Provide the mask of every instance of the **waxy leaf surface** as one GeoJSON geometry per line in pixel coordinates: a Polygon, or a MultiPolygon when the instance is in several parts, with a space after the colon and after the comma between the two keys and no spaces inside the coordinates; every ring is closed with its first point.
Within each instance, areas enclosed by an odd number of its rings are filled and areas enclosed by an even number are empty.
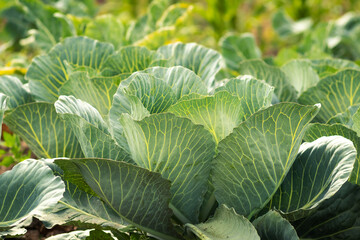
{"type": "Polygon", "coordinates": [[[304,134],[306,125],[313,119],[319,110],[319,106],[304,106],[293,103],[283,103],[269,107],[254,114],[241,124],[228,136],[219,143],[218,148],[218,154],[214,161],[214,166],[212,170],[212,177],[215,189],[215,196],[219,203],[234,207],[237,213],[250,217],[263,208],[275,193],[293,164],[304,134]]]}
{"type": "Polygon", "coordinates": [[[210,133],[201,126],[193,124],[189,119],[181,118],[169,113],[163,114],[155,114],[140,121],[135,121],[129,116],[123,116],[121,120],[126,138],[128,142],[131,155],[136,164],[152,171],[161,173],[164,178],[169,179],[172,183],[171,190],[172,196],[171,203],[174,207],[175,214],[182,222],[197,222],[199,209],[206,191],[210,172],[211,164],[215,151],[215,144],[210,133]]]}

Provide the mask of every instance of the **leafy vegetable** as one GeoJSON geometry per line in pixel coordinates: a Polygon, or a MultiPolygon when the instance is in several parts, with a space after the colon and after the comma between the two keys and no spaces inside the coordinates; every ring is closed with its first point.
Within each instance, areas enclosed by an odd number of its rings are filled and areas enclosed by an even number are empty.
{"type": "Polygon", "coordinates": [[[12,232],[7,232],[11,227],[20,228],[31,223],[32,216],[40,215],[49,210],[61,199],[64,191],[64,184],[59,177],[55,177],[50,168],[40,161],[29,159],[15,166],[12,171],[6,172],[0,176],[0,194],[1,198],[0,219],[0,235],[5,235],[12,232]]]}
{"type": "MultiPolygon", "coordinates": [[[[252,34],[229,34],[222,38],[220,45],[221,53],[196,43],[174,43],[174,37],[192,9],[191,5],[179,3],[171,5],[165,0],[152,1],[144,16],[130,23],[126,16],[105,15],[92,19],[90,5],[83,11],[71,10],[64,1],[64,9],[76,15],[62,14],[58,3],[51,7],[36,0],[23,0],[19,3],[27,10],[36,32],[35,37],[42,48],[50,51],[33,59],[24,77],[0,76],[0,118],[12,131],[23,139],[40,160],[28,160],[21,162],[10,171],[0,176],[0,207],[0,235],[11,236],[24,234],[24,227],[34,215],[48,227],[58,224],[73,224],[84,230],[57,236],[59,238],[106,239],[272,239],[327,238],[331,235],[351,238],[355,237],[357,212],[339,204],[340,199],[356,200],[356,186],[359,182],[359,104],[357,94],[358,67],[354,62],[330,58],[306,59],[309,42],[302,49],[288,48],[275,59],[263,59],[252,34]],[[349,215],[349,221],[340,221],[344,215],[349,215]],[[52,24],[63,26],[52,30],[52,24]],[[23,191],[28,198],[19,198],[23,191]],[[37,198],[29,205],[31,196],[37,198]],[[334,231],[328,229],[337,224],[334,231]]],[[[275,18],[286,20],[278,26],[283,36],[299,36],[299,24],[280,14],[275,18]]],[[[324,46],[323,56],[329,57],[324,46]]],[[[326,37],[316,40],[319,45],[326,37]]]]}
{"type": "Polygon", "coordinates": [[[305,133],[305,126],[312,120],[319,110],[319,106],[301,106],[296,104],[282,103],[257,112],[236,128],[234,129],[233,133],[220,142],[218,148],[219,154],[214,160],[215,165],[212,174],[215,190],[215,196],[220,204],[225,204],[234,208],[237,212],[246,216],[251,217],[264,207],[280,186],[293,163],[301,143],[302,138],[305,133]]]}
{"type": "Polygon", "coordinates": [[[235,239],[240,236],[246,239],[252,240],[256,240],[260,239],[253,225],[244,217],[239,215],[231,208],[226,207],[226,205],[221,205],[215,213],[214,217],[208,220],[207,222],[195,225],[189,224],[185,225],[200,239],[212,239],[216,240],[225,239],[235,239]]]}

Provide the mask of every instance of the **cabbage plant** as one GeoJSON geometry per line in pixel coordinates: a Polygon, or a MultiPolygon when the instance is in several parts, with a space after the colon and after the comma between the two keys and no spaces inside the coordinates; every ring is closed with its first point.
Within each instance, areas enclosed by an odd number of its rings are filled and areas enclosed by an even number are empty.
{"type": "MultiPolygon", "coordinates": [[[[39,218],[48,227],[58,224],[75,224],[87,230],[64,234],[58,238],[109,239],[128,239],[142,235],[158,239],[289,239],[310,238],[321,232],[314,224],[324,218],[322,209],[350,188],[355,195],[357,189],[358,164],[356,135],[351,135],[354,131],[344,125],[313,124],[311,121],[328,119],[328,103],[319,92],[306,98],[307,91],[322,91],[322,84],[331,80],[321,79],[315,87],[293,85],[285,70],[268,65],[260,60],[241,61],[238,69],[243,75],[219,80],[219,73],[226,65],[223,55],[195,43],[176,43],[162,46],[156,50],[135,46],[123,47],[116,51],[112,44],[83,37],[71,37],[56,45],[46,54],[34,58],[26,74],[28,84],[24,85],[14,76],[0,76],[1,110],[6,124],[25,141],[40,160],[28,159],[0,176],[0,231],[2,236],[22,235],[33,217],[39,218]]],[[[357,81],[355,70],[344,70],[341,74],[353,74],[353,81],[357,81]]],[[[355,104],[355,94],[340,94],[352,99],[347,105],[355,104]]],[[[329,113],[333,115],[348,109],[343,107],[329,113]]],[[[345,231],[354,240],[357,232],[345,231]]]]}

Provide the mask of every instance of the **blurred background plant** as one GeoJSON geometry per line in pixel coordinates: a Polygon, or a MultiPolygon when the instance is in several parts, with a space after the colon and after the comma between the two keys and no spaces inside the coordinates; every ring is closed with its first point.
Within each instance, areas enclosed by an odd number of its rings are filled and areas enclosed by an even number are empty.
{"type": "MultiPolygon", "coordinates": [[[[187,3],[194,6],[191,17],[176,35],[176,40],[187,42],[195,41],[216,49],[219,39],[230,31],[239,33],[250,32],[254,35],[261,50],[268,55],[274,55],[279,48],[297,43],[303,36],[305,31],[312,26],[316,26],[321,22],[326,22],[337,19],[347,12],[359,9],[360,2],[355,0],[332,0],[328,1],[312,0],[297,0],[293,1],[283,0],[268,1],[264,0],[230,0],[226,1],[212,0],[185,0],[181,1],[171,0],[90,0],[73,1],[69,0],[22,0],[16,1],[0,0],[1,21],[0,44],[0,52],[4,53],[4,49],[18,52],[34,40],[31,36],[36,36],[34,29],[38,30],[42,36],[36,38],[44,40],[45,35],[41,32],[49,29],[48,34],[53,35],[55,43],[66,36],[77,34],[81,35],[85,33],[86,24],[100,21],[96,16],[111,14],[121,23],[124,30],[131,26],[131,21],[138,19],[137,32],[144,26],[139,23],[140,19],[148,18],[147,23],[152,16],[155,23],[160,18],[168,6],[179,3],[187,3]],[[55,23],[63,28],[55,30],[49,27],[55,23]]],[[[346,26],[346,30],[352,29],[357,21],[353,15],[350,25],[346,26]]],[[[357,34],[342,31],[342,35],[352,38],[357,34]]],[[[35,50],[28,47],[27,52],[31,57],[35,50]]],[[[2,64],[8,55],[2,54],[2,64]]],[[[130,34],[123,30],[122,34],[130,34]]],[[[170,13],[175,16],[176,11],[170,13]]],[[[347,21],[343,18],[340,22],[347,21]]],[[[153,26],[151,30],[157,30],[153,26]]],[[[52,45],[45,47],[46,50],[52,45]]],[[[349,18],[349,14],[344,18],[349,18]]],[[[351,41],[347,39],[343,42],[351,41]]]]}
{"type": "Polygon", "coordinates": [[[8,132],[4,132],[3,135],[3,141],[1,142],[0,151],[0,166],[2,166],[9,167],[10,165],[18,163],[31,157],[31,152],[25,144],[21,141],[19,136],[8,132]]]}

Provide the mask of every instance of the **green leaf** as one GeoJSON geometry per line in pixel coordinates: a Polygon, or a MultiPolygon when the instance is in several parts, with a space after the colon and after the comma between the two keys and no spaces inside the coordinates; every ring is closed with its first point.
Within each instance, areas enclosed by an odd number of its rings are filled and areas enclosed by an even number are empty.
{"type": "Polygon", "coordinates": [[[359,236],[359,230],[360,226],[359,222],[360,206],[359,207],[360,199],[360,186],[346,182],[343,186],[332,198],[325,200],[313,214],[295,223],[294,224],[299,235],[303,239],[342,239],[357,240],[359,236]]]}
{"type": "MultiPolygon", "coordinates": [[[[359,137],[360,135],[360,113],[359,106],[356,107],[356,111],[354,114],[351,110],[355,110],[354,109],[350,109],[350,115],[352,114],[352,116],[353,126],[349,126],[352,127],[355,132],[356,132],[359,137]]],[[[351,117],[350,118],[351,120],[351,117]]]]}
{"type": "MultiPolygon", "coordinates": [[[[164,45],[169,41],[171,41],[171,39],[176,33],[176,29],[173,25],[169,27],[163,27],[152,32],[147,35],[143,38],[132,44],[135,46],[140,46],[145,47],[151,50],[155,50],[164,45]]],[[[155,65],[157,64],[152,64],[155,65]]],[[[165,65],[167,64],[162,64],[165,65]]]]}
{"type": "Polygon", "coordinates": [[[238,78],[234,78],[229,80],[224,86],[216,89],[216,91],[225,90],[236,96],[241,100],[241,104],[244,111],[244,118],[247,118],[262,108],[270,107],[273,95],[274,89],[275,88],[263,81],[258,80],[250,76],[239,76],[238,78]]]}
{"type": "Polygon", "coordinates": [[[132,162],[131,158],[124,149],[119,146],[111,136],[107,126],[96,109],[87,103],[75,98],[72,96],[60,96],[58,101],[55,102],[55,108],[57,113],[63,118],[65,122],[69,123],[80,144],[84,154],[88,158],[93,157],[111,159],[121,161],[132,162]]]}
{"type": "Polygon", "coordinates": [[[127,113],[137,120],[141,120],[145,116],[149,114],[148,111],[153,112],[160,112],[164,111],[171,105],[184,96],[195,93],[202,94],[207,94],[206,88],[200,78],[195,73],[188,69],[180,66],[167,68],[163,67],[154,67],[148,68],[143,71],[132,74],[130,77],[123,81],[114,96],[114,102],[112,108],[111,107],[110,120],[118,120],[121,113],[127,113]],[[144,111],[143,107],[136,105],[143,105],[148,109],[144,111]],[[163,96],[165,92],[167,96],[163,96]],[[165,108],[161,106],[165,104],[165,108]]]}
{"type": "Polygon", "coordinates": [[[42,49],[46,51],[62,40],[63,38],[76,35],[76,32],[72,23],[72,22],[54,8],[48,5],[43,4],[41,1],[35,0],[19,0],[20,3],[24,8],[27,14],[34,22],[37,28],[38,29],[34,29],[29,32],[35,36],[35,43],[42,49]]]}
{"type": "Polygon", "coordinates": [[[6,115],[3,122],[15,133],[21,137],[29,146],[31,150],[35,153],[37,157],[42,158],[69,157],[83,157],[83,154],[81,150],[80,145],[71,129],[67,125],[57,114],[53,105],[54,104],[37,102],[38,103],[31,103],[19,106],[6,115]]]}
{"type": "Polygon", "coordinates": [[[168,206],[168,202],[171,196],[170,191],[170,182],[164,179],[158,174],[123,162],[101,159],[75,159],[71,160],[59,159],[54,162],[62,167],[66,174],[66,161],[77,167],[70,171],[76,171],[81,175],[88,186],[120,217],[126,222],[135,226],[147,232],[164,239],[177,239],[170,221],[172,213],[168,206]]]}
{"type": "Polygon", "coordinates": [[[284,10],[280,10],[276,12],[272,18],[272,25],[274,29],[281,38],[285,38],[287,37],[296,35],[301,33],[309,29],[312,25],[312,20],[307,18],[308,19],[303,19],[295,22],[286,14],[284,10]]]}
{"type": "Polygon", "coordinates": [[[126,39],[129,43],[133,43],[145,37],[151,30],[147,25],[149,16],[145,15],[136,20],[136,22],[131,23],[129,27],[128,28],[126,35],[126,39]]]}
{"type": "Polygon", "coordinates": [[[208,89],[213,88],[216,73],[220,70],[221,66],[221,55],[217,52],[213,50],[194,43],[182,44],[184,43],[176,43],[163,46],[158,49],[158,53],[162,54],[165,59],[170,59],[174,66],[179,65],[187,68],[191,70],[201,77],[208,89]]]}
{"type": "Polygon", "coordinates": [[[75,115],[82,118],[83,119],[87,122],[100,130],[105,133],[108,133],[108,128],[105,122],[98,111],[88,103],[78,99],[72,96],[60,96],[58,100],[56,101],[54,105],[57,113],[64,117],[65,114],[71,115],[75,115]]]}
{"type": "Polygon", "coordinates": [[[27,103],[33,102],[33,99],[31,95],[25,90],[22,83],[18,78],[12,76],[8,76],[4,75],[6,76],[0,76],[0,92],[8,96],[9,98],[7,104],[8,108],[11,109],[15,108],[20,105],[27,103]]]}
{"type": "Polygon", "coordinates": [[[134,121],[128,116],[124,115],[121,119],[121,124],[123,125],[126,138],[128,142],[132,158],[138,165],[152,171],[161,173],[164,178],[168,179],[172,182],[171,191],[172,195],[171,204],[175,214],[182,222],[197,222],[200,208],[207,187],[212,159],[215,153],[215,144],[210,133],[201,126],[193,124],[190,120],[177,117],[169,113],[164,114],[155,114],[145,118],[140,121],[134,121]]]}
{"type": "Polygon", "coordinates": [[[256,240],[260,240],[260,238],[256,231],[254,227],[246,218],[242,216],[237,214],[233,208],[229,208],[225,205],[221,205],[216,211],[214,216],[206,222],[195,225],[191,224],[186,224],[187,229],[196,235],[198,239],[205,240],[214,240],[237,239],[256,240]]]}
{"type": "Polygon", "coordinates": [[[14,227],[18,228],[27,224],[30,224],[32,220],[32,216],[40,216],[46,213],[50,209],[55,206],[58,201],[62,198],[64,190],[64,184],[60,177],[55,177],[50,168],[40,161],[29,159],[18,164],[10,171],[8,171],[0,175],[0,196],[2,196],[0,200],[1,204],[0,211],[0,232],[9,228],[14,227]]]}
{"type": "Polygon", "coordinates": [[[113,44],[116,49],[126,44],[125,39],[125,28],[122,22],[118,19],[112,15],[108,14],[104,15],[97,16],[93,21],[91,21],[86,25],[86,29],[84,35],[88,36],[88,37],[96,39],[103,42],[108,42],[113,44]]]}
{"type": "Polygon", "coordinates": [[[241,62],[239,68],[239,72],[243,75],[247,74],[255,77],[256,79],[263,80],[275,88],[274,92],[279,99],[284,102],[289,101],[295,101],[296,97],[296,91],[293,86],[289,83],[287,78],[284,72],[279,69],[279,68],[271,66],[267,64],[261,60],[248,60],[241,62]]]}
{"type": "Polygon", "coordinates": [[[349,178],[352,171],[354,163],[356,159],[356,150],[353,145],[352,141],[340,136],[333,136],[329,137],[322,137],[312,142],[302,144],[300,148],[295,161],[284,181],[270,202],[269,207],[278,209],[285,213],[286,218],[293,221],[308,215],[310,211],[318,207],[320,203],[334,195],[349,178]]]}
{"type": "Polygon", "coordinates": [[[145,69],[144,72],[148,73],[159,79],[163,80],[165,82],[171,87],[175,94],[177,100],[184,96],[192,93],[196,93],[205,95],[207,94],[206,87],[199,76],[192,71],[187,68],[180,66],[176,66],[168,68],[162,67],[153,67],[145,69]]]}
{"type": "Polygon", "coordinates": [[[141,120],[145,117],[150,115],[149,111],[145,108],[143,104],[139,98],[133,95],[129,95],[125,93],[124,89],[119,88],[114,96],[113,100],[113,104],[110,110],[109,118],[110,122],[111,132],[118,144],[122,146],[126,149],[128,149],[127,145],[127,141],[123,135],[123,128],[119,121],[122,115],[125,113],[129,114],[134,120],[141,120]]]}
{"type": "Polygon", "coordinates": [[[304,141],[310,142],[315,140],[324,136],[330,136],[337,135],[342,136],[352,141],[357,151],[357,155],[352,172],[350,176],[349,181],[356,184],[360,184],[360,139],[353,130],[350,129],[345,126],[340,124],[336,124],[332,125],[315,123],[316,124],[310,124],[304,137],[304,141]]]}
{"type": "Polygon", "coordinates": [[[360,71],[348,69],[339,72],[335,74],[324,78],[315,86],[302,93],[298,100],[301,104],[308,104],[321,103],[322,108],[317,116],[318,121],[326,122],[332,117],[339,113],[343,113],[351,106],[360,104],[360,71]]]}
{"type": "Polygon", "coordinates": [[[133,22],[128,29],[127,36],[127,40],[131,43],[137,42],[138,41],[144,38],[146,38],[146,35],[150,33],[156,29],[156,23],[163,13],[165,9],[168,5],[168,1],[164,0],[155,0],[150,3],[148,8],[147,9],[147,13],[143,16],[137,19],[136,22],[133,22]]]}
{"type": "Polygon", "coordinates": [[[277,212],[272,210],[264,215],[254,220],[253,224],[255,227],[262,240],[274,240],[272,239],[281,240],[300,240],[293,226],[277,212]]]}
{"type": "Polygon", "coordinates": [[[218,148],[218,154],[214,161],[214,165],[212,171],[212,177],[215,189],[215,197],[220,204],[225,204],[235,208],[236,212],[248,217],[252,216],[264,207],[275,193],[280,186],[293,163],[305,132],[306,125],[312,120],[319,110],[319,106],[303,106],[293,103],[281,103],[259,111],[254,114],[236,128],[232,133],[219,143],[218,148]]]}
{"type": "MultiPolygon", "coordinates": [[[[111,207],[97,197],[87,193],[73,184],[65,180],[66,189],[63,198],[59,200],[55,207],[54,207],[44,215],[38,218],[44,223],[46,228],[51,228],[58,224],[58,225],[65,224],[69,224],[81,227],[95,227],[103,229],[116,229],[121,231],[127,227],[123,224],[127,224],[111,207]]],[[[82,177],[76,170],[77,169],[76,165],[69,165],[75,168],[75,174],[72,177],[79,175],[80,179],[82,177]]],[[[55,164],[56,170],[60,169],[55,164]]],[[[83,180],[80,182],[84,183],[83,180]]]]}
{"type": "Polygon", "coordinates": [[[30,65],[25,77],[29,82],[30,90],[37,100],[52,102],[56,101],[59,95],[59,90],[68,79],[68,73],[66,69],[66,63],[76,68],[83,67],[89,67],[95,71],[100,72],[107,58],[113,53],[114,49],[112,45],[108,43],[102,43],[86,37],[73,37],[71,38],[66,38],[62,43],[58,44],[46,55],[35,57],[30,65]]]}
{"type": "Polygon", "coordinates": [[[140,71],[152,66],[158,66],[159,60],[164,59],[162,55],[154,51],[152,51],[144,47],[134,46],[128,46],[122,48],[118,51],[114,53],[111,57],[109,57],[102,68],[102,70],[106,76],[112,76],[121,74],[125,76],[128,76],[137,71],[140,71]]]}
{"type": "Polygon", "coordinates": [[[173,4],[168,7],[163,13],[156,23],[156,27],[161,29],[166,27],[175,26],[183,22],[186,17],[190,14],[193,7],[192,5],[187,3],[181,2],[182,3],[173,4]]]}
{"type": "Polygon", "coordinates": [[[275,62],[277,66],[281,66],[293,59],[299,59],[303,58],[303,55],[297,51],[295,46],[291,47],[289,47],[281,48],[274,59],[274,63],[275,62]]]}
{"type": "MultiPolygon", "coordinates": [[[[327,122],[327,124],[333,124],[340,123],[350,128],[353,128],[354,123],[353,120],[353,116],[355,119],[355,114],[359,108],[359,105],[353,105],[355,106],[350,106],[345,112],[336,114],[336,115],[330,118],[327,122]]],[[[355,130],[355,127],[354,128],[355,130]]]]}
{"type": "Polygon", "coordinates": [[[164,11],[168,6],[169,2],[166,0],[156,0],[151,2],[147,10],[147,17],[148,15],[147,22],[147,27],[148,25],[149,29],[154,30],[156,27],[156,23],[159,19],[163,13],[164,11]]]}
{"type": "Polygon", "coordinates": [[[91,77],[85,72],[76,72],[68,76],[69,80],[60,88],[59,93],[61,95],[72,95],[77,98],[87,102],[97,109],[102,116],[105,117],[108,115],[112,104],[112,99],[119,85],[120,79],[113,77],[91,77]]]}
{"type": "Polygon", "coordinates": [[[220,45],[222,54],[226,63],[227,67],[233,70],[238,70],[240,62],[247,59],[252,59],[261,58],[261,51],[257,46],[253,35],[250,33],[236,34],[232,33],[228,34],[221,39],[220,40],[220,45]]]}
{"type": "Polygon", "coordinates": [[[295,60],[291,60],[281,67],[281,69],[285,74],[288,80],[294,87],[297,91],[300,94],[309,88],[315,86],[319,81],[320,80],[318,75],[312,67],[311,63],[309,60],[297,59],[295,60]]]}
{"type": "Polygon", "coordinates": [[[217,93],[213,96],[198,98],[190,100],[180,101],[176,104],[171,106],[168,111],[180,117],[185,117],[190,119],[194,123],[203,125],[213,136],[216,143],[217,143],[223,139],[232,132],[232,130],[242,122],[244,115],[241,105],[240,99],[235,96],[233,96],[228,92],[222,91],[217,93]]]}
{"type": "Polygon", "coordinates": [[[321,78],[323,78],[333,74],[340,70],[348,68],[357,69],[355,70],[360,70],[360,67],[355,63],[351,61],[344,59],[331,58],[328,58],[324,59],[317,59],[311,60],[312,63],[312,67],[316,70],[320,77],[321,78]]]}
{"type": "Polygon", "coordinates": [[[139,19],[131,25],[128,29],[126,38],[128,42],[138,46],[144,46],[148,47],[152,49],[156,49],[161,46],[168,42],[172,41],[172,40],[176,34],[177,27],[185,21],[189,15],[192,9],[192,5],[185,3],[181,3],[170,5],[168,8],[169,2],[168,0],[157,0],[151,2],[148,8],[147,14],[139,19]]]}
{"type": "Polygon", "coordinates": [[[234,78],[240,75],[239,74],[237,71],[231,70],[232,69],[222,67],[217,73],[215,77],[215,89],[223,85],[223,83],[227,81],[229,79],[234,78]]]}
{"type": "Polygon", "coordinates": [[[141,73],[133,73],[127,80],[125,87],[126,94],[135,96],[139,98],[145,108],[151,113],[159,113],[163,112],[168,109],[171,105],[175,103],[177,99],[174,92],[170,86],[165,82],[160,79],[153,76],[153,75],[139,72],[141,73]]]}

